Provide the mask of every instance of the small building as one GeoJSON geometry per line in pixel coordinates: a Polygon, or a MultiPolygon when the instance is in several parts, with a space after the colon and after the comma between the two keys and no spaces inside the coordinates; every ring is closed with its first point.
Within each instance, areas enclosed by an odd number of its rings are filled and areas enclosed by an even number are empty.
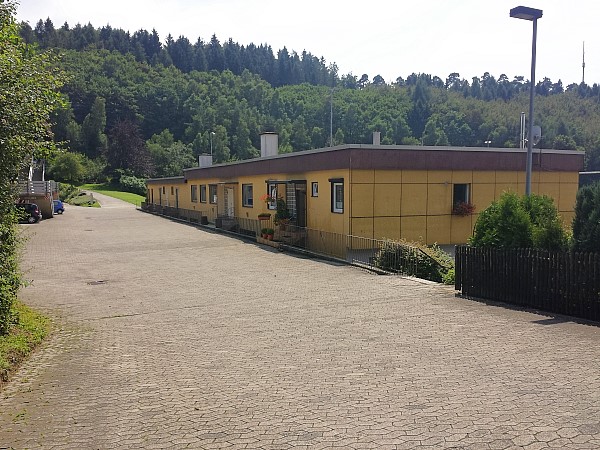
{"type": "MultiPolygon", "coordinates": [[[[198,167],[186,169],[180,177],[147,180],[147,204],[196,213],[214,223],[252,219],[257,220],[260,213],[275,213],[276,203],[259,200],[266,195],[284,199],[293,224],[299,227],[327,232],[378,239],[404,239],[432,244],[462,244],[470,237],[478,214],[507,190],[524,195],[526,149],[380,145],[377,132],[373,144],[350,144],[286,154],[277,154],[277,135],[271,132],[261,135],[261,158],[215,165],[205,158],[198,167]]],[[[572,222],[580,171],[583,167],[584,153],[576,151],[534,149],[532,180],[532,192],[552,196],[566,225],[572,222]]]]}
{"type": "Polygon", "coordinates": [[[27,170],[23,172],[18,181],[19,195],[19,202],[33,203],[37,204],[42,214],[43,218],[49,218],[53,217],[54,211],[53,200],[59,200],[59,184],[53,180],[45,181],[46,173],[46,164],[45,160],[32,160],[27,170]]]}

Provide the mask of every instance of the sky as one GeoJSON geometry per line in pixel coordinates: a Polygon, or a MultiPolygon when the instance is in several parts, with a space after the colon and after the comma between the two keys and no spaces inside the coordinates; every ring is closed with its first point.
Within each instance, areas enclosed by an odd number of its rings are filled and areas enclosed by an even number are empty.
{"type": "Polygon", "coordinates": [[[446,0],[396,1],[380,0],[374,3],[354,0],[305,0],[293,2],[282,0],[69,0],[20,0],[16,19],[29,22],[33,28],[38,20],[50,18],[57,29],[66,21],[70,26],[91,23],[96,29],[108,24],[131,32],[156,29],[163,43],[169,33],[175,38],[184,35],[194,44],[199,37],[208,42],[214,33],[222,43],[230,38],[242,45],[268,43],[275,51],[283,47],[300,53],[305,50],[338,66],[340,75],[351,73],[359,77],[366,73],[371,80],[379,74],[388,82],[416,73],[427,73],[445,79],[454,71],[467,80],[488,72],[495,77],[505,74],[511,79],[518,74],[530,79],[533,22],[509,17],[510,8],[522,5],[543,10],[543,17],[538,20],[536,82],[547,76],[554,82],[562,80],[564,86],[582,81],[582,47],[585,40],[585,80],[587,84],[600,83],[600,35],[597,31],[600,3],[596,0],[528,0],[524,3],[504,0],[446,0]]]}

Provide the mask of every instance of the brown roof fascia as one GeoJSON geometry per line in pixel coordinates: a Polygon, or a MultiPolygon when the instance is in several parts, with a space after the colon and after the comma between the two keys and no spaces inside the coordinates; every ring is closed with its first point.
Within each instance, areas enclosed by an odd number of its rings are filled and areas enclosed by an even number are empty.
{"type": "MultiPolygon", "coordinates": [[[[329,149],[320,149],[224,164],[210,167],[185,169],[184,174],[185,179],[203,178],[232,179],[243,176],[264,175],[285,173],[289,174],[325,170],[346,169],[362,170],[463,170],[516,171],[525,170],[526,149],[499,149],[460,147],[429,147],[357,145],[333,147],[329,149]]],[[[548,171],[573,171],[578,172],[583,169],[584,153],[577,151],[547,150],[534,149],[533,169],[548,171]]]]}

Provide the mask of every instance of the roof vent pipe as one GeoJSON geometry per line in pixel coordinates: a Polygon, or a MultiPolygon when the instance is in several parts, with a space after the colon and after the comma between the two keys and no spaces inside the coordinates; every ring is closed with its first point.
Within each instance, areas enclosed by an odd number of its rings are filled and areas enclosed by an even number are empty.
{"type": "Polygon", "coordinates": [[[374,131],[373,134],[373,145],[379,146],[380,144],[381,146],[381,133],[378,131],[374,131]]]}

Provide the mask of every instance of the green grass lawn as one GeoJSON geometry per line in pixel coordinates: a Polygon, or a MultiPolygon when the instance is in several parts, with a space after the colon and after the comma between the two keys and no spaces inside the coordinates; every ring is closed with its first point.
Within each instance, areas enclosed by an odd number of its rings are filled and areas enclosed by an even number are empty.
{"type": "Polygon", "coordinates": [[[0,336],[0,385],[7,380],[9,375],[45,337],[49,333],[51,326],[50,320],[22,304],[18,302],[11,308],[17,319],[10,329],[8,335],[0,336]]]}
{"type": "Polygon", "coordinates": [[[106,183],[102,184],[86,184],[79,186],[80,189],[85,190],[94,191],[111,197],[116,198],[135,205],[140,206],[141,202],[145,201],[145,197],[137,194],[115,190],[115,187],[106,183]]]}

